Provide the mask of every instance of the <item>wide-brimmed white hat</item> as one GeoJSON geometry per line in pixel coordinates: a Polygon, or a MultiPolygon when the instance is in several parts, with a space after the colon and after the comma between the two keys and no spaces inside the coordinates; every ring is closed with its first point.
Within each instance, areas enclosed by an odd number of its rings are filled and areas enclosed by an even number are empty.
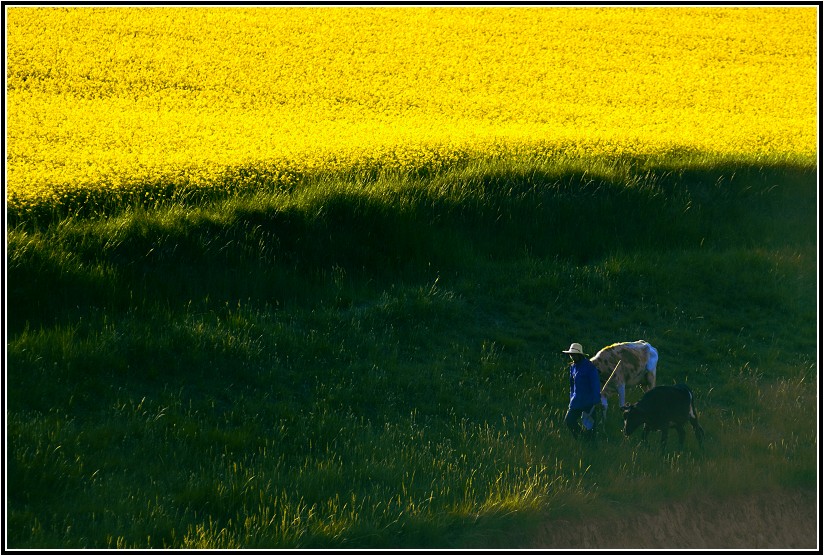
{"type": "Polygon", "coordinates": [[[572,343],[569,349],[564,351],[562,351],[562,353],[569,354],[573,354],[588,355],[583,352],[582,345],[579,343],[572,343]]]}

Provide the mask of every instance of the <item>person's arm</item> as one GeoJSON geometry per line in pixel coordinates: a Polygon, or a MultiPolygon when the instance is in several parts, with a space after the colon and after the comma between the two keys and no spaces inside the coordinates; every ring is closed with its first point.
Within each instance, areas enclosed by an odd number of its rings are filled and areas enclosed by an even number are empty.
{"type": "Polygon", "coordinates": [[[569,377],[569,382],[570,386],[569,390],[570,394],[570,403],[574,397],[576,389],[575,388],[575,380],[573,372],[572,367],[570,368],[569,377]]]}

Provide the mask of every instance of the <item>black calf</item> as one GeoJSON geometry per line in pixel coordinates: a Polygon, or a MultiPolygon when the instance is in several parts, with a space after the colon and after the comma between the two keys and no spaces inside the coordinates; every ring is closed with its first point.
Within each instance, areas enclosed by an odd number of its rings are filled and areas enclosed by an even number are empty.
{"type": "Polygon", "coordinates": [[[678,433],[679,437],[680,447],[683,448],[685,439],[684,425],[688,420],[693,428],[699,445],[703,446],[704,432],[698,421],[693,402],[693,395],[689,387],[683,384],[671,386],[658,386],[645,393],[639,402],[623,407],[624,423],[624,434],[629,437],[639,426],[644,425],[643,438],[645,442],[650,431],[661,430],[661,444],[662,450],[666,445],[669,427],[674,427],[678,433]]]}

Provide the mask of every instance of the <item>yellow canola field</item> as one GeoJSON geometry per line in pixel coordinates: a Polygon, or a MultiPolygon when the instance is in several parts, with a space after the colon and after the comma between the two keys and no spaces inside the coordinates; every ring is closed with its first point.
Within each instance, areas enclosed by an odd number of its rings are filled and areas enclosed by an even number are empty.
{"type": "Polygon", "coordinates": [[[562,149],[599,154],[652,154],[682,149],[711,153],[815,160],[817,141],[817,11],[816,7],[656,8],[536,7],[243,7],[17,7],[7,7],[7,198],[10,208],[54,202],[77,189],[116,191],[153,181],[202,186],[220,183],[228,169],[255,168],[277,175],[374,163],[400,167],[447,163],[458,156],[518,152],[547,153],[562,149]]]}

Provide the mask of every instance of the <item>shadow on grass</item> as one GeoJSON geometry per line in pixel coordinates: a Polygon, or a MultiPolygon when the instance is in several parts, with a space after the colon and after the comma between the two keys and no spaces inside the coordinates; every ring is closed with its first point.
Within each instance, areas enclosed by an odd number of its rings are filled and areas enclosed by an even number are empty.
{"type": "Polygon", "coordinates": [[[348,276],[368,284],[429,280],[440,272],[456,271],[476,260],[505,259],[525,255],[566,260],[584,265],[610,254],[695,248],[769,246],[815,241],[815,171],[807,168],[724,166],[676,171],[647,169],[621,178],[592,176],[584,172],[564,174],[532,169],[507,171],[494,167],[472,173],[446,171],[412,183],[389,176],[370,183],[348,182],[305,183],[288,193],[252,194],[190,208],[183,204],[153,209],[132,208],[109,218],[75,218],[44,227],[23,223],[11,227],[9,235],[8,323],[10,332],[60,322],[70,322],[92,306],[124,311],[136,302],[173,304],[208,298],[219,303],[253,299],[267,304],[311,300],[330,283],[348,276]]]}

